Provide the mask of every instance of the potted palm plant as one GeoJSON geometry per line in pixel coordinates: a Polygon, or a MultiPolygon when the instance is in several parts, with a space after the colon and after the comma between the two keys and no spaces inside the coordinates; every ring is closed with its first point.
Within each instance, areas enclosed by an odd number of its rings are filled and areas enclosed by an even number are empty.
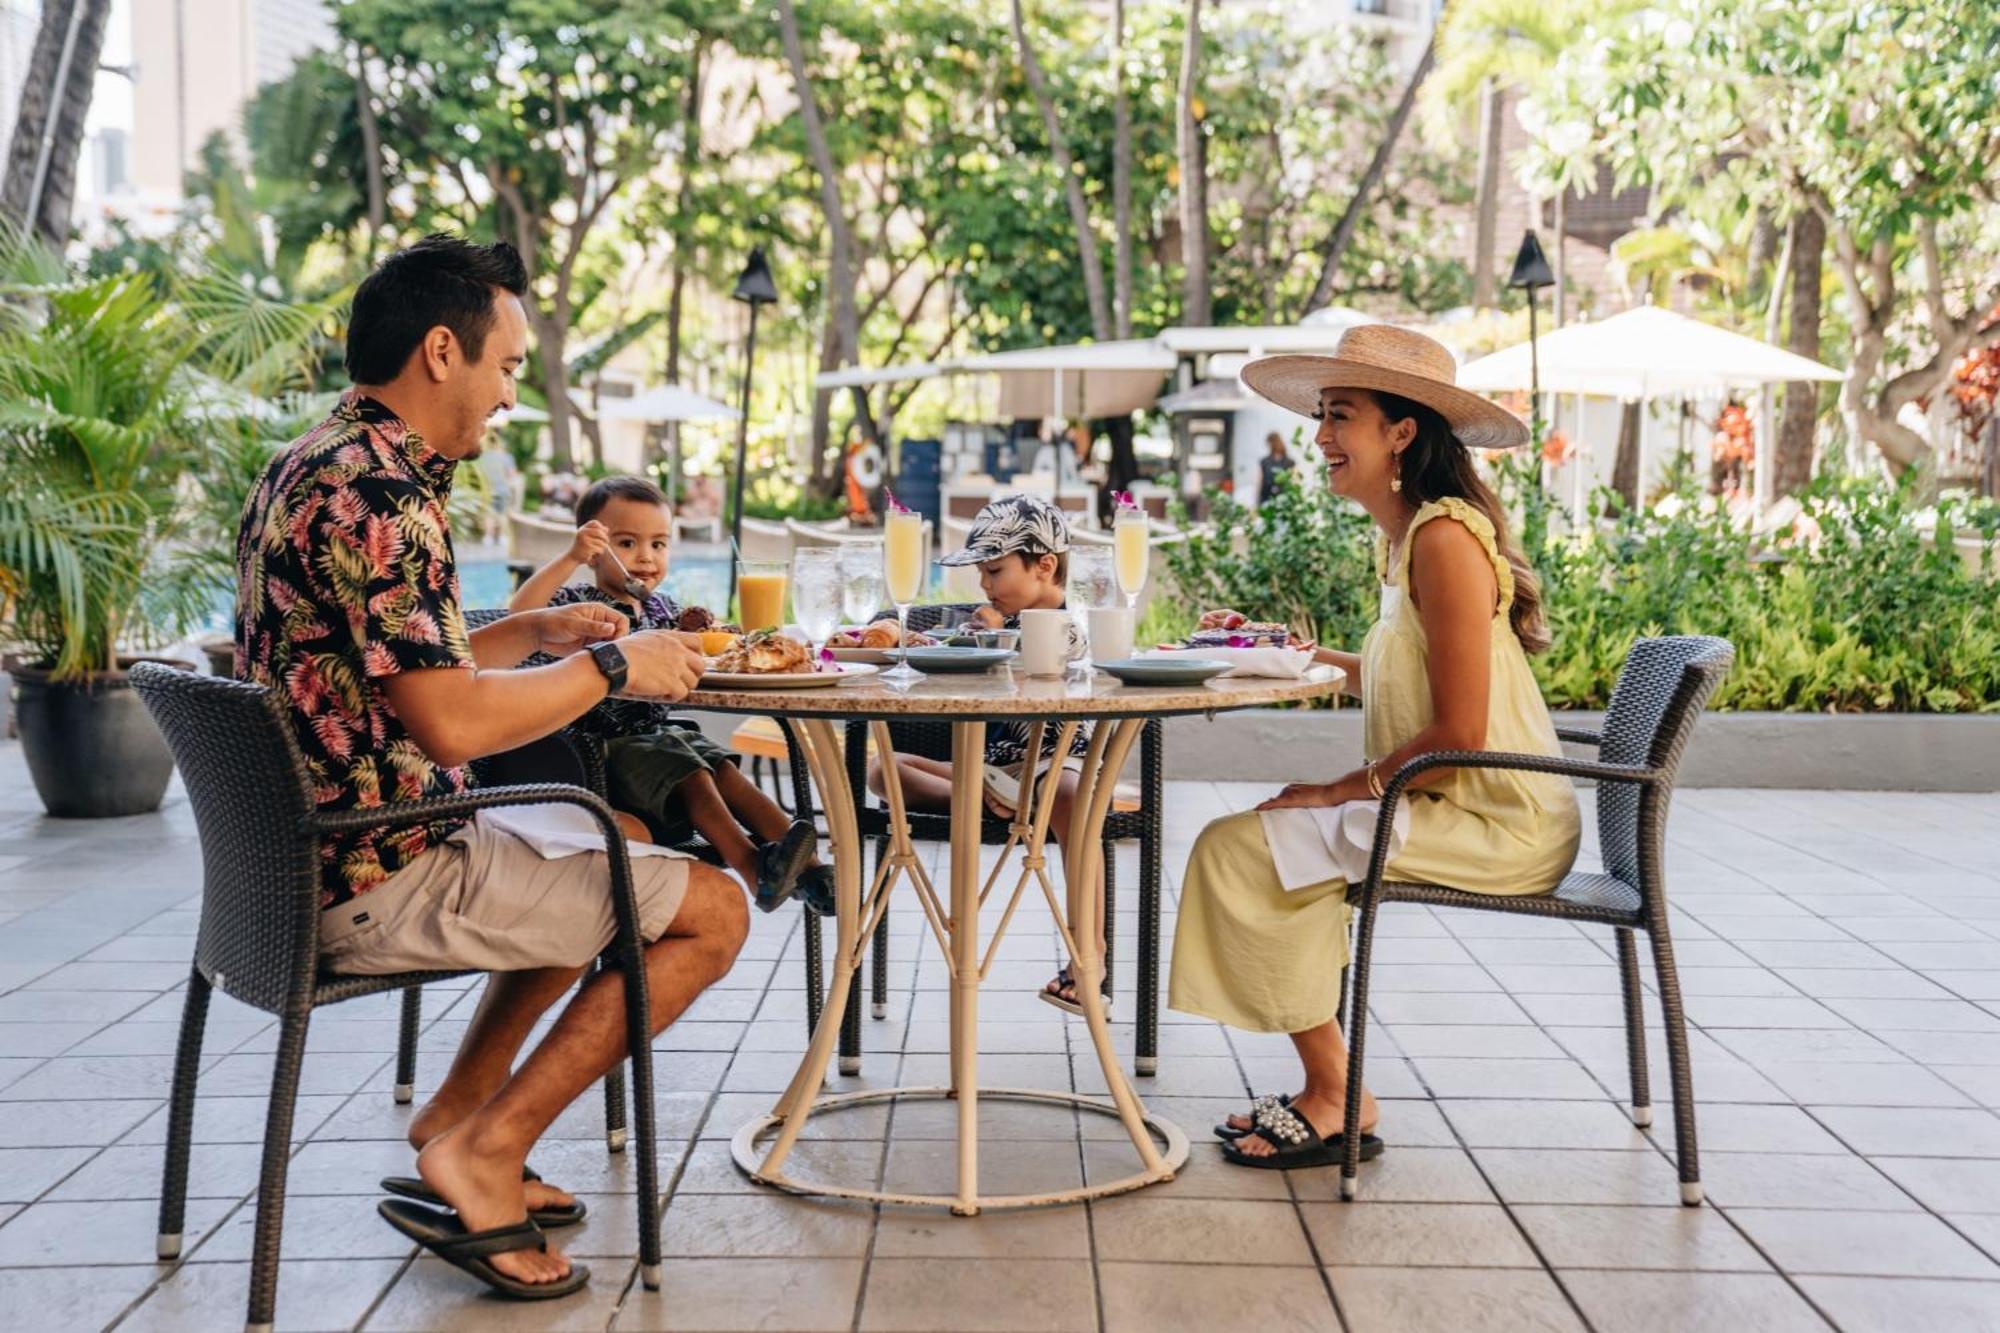
{"type": "Polygon", "coordinates": [[[242,440],[257,433],[256,401],[212,370],[217,342],[156,279],[141,273],[87,279],[70,272],[59,259],[17,235],[0,236],[0,632],[16,646],[6,661],[24,754],[39,795],[50,815],[96,818],[156,809],[172,773],[169,753],[124,674],[136,658],[214,619],[232,581],[233,520],[223,525],[203,487],[222,469],[241,470],[242,440]]]}

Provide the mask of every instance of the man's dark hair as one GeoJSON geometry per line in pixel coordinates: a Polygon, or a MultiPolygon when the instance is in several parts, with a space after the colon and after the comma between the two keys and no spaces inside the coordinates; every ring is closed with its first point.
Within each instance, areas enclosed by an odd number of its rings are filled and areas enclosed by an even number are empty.
{"type": "Polygon", "coordinates": [[[600,480],[589,487],[576,506],[575,517],[579,526],[597,517],[613,499],[622,499],[669,507],[668,499],[658,486],[642,478],[628,475],[613,475],[600,480]]]}
{"type": "Polygon", "coordinates": [[[476,245],[445,233],[433,233],[414,245],[386,257],[359,286],[351,308],[344,361],[350,380],[357,385],[380,385],[395,380],[428,331],[440,325],[452,331],[471,359],[478,360],[494,320],[494,289],[522,297],[527,292],[527,274],[519,253],[510,244],[476,245]]]}

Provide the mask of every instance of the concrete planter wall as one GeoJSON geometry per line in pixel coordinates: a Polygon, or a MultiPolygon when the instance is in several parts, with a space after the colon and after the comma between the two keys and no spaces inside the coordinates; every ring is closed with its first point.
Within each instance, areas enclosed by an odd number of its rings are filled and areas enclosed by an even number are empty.
{"type": "MultiPolygon", "coordinates": [[[[2000,715],[1712,713],[1703,716],[1681,772],[1684,786],[1917,791],[2000,791],[2000,715]]],[[[1221,715],[1212,723],[1196,717],[1168,721],[1167,768],[1169,778],[1278,782],[1324,780],[1356,766],[1361,752],[1360,710],[1306,711],[1257,710],[1221,715]]],[[[1595,729],[1601,724],[1601,713],[1569,712],[1559,715],[1564,724],[1595,729]]]]}

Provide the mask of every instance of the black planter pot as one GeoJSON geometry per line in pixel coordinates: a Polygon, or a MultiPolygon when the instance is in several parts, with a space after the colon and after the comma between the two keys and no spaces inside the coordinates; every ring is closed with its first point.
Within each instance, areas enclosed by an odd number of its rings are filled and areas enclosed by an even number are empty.
{"type": "MultiPolygon", "coordinates": [[[[166,743],[123,671],[99,673],[82,682],[52,681],[47,671],[15,661],[7,664],[14,683],[15,716],[25,756],[39,797],[50,815],[71,818],[96,818],[132,815],[159,808],[174,765],[166,743]]],[[[186,662],[170,661],[168,665],[189,668],[186,662]]],[[[123,666],[142,659],[120,659],[123,666]]]]}

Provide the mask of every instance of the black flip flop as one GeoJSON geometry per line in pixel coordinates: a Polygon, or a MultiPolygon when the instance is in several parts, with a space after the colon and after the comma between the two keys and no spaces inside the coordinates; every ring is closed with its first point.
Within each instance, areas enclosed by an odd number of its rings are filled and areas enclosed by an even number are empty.
{"type": "MultiPolygon", "coordinates": [[[[1080,1017],[1085,1016],[1085,1011],[1080,1002],[1063,998],[1059,993],[1050,991],[1045,986],[1038,994],[1042,1001],[1067,1013],[1080,1017]]],[[[1074,990],[1076,986],[1071,967],[1066,966],[1059,970],[1055,980],[1064,988],[1074,990]]],[[[1100,988],[1104,1008],[1107,1013],[1111,1010],[1112,998],[1108,983],[1100,988]]]]}
{"type": "MultiPolygon", "coordinates": [[[[387,1193],[439,1208],[449,1209],[450,1205],[418,1177],[387,1177],[379,1182],[381,1188],[387,1193]]],[[[581,1199],[565,1206],[552,1205],[529,1210],[529,1219],[544,1229],[563,1228],[581,1223],[587,1215],[587,1207],[581,1199]]],[[[531,1167],[523,1166],[522,1178],[525,1183],[538,1183],[542,1178],[531,1167]]]]}
{"type": "Polygon", "coordinates": [[[478,1232],[467,1232],[456,1214],[440,1211],[400,1199],[378,1201],[378,1213],[396,1230],[446,1262],[474,1276],[504,1296],[519,1300],[544,1300],[560,1298],[580,1290],[589,1281],[589,1267],[573,1262],[568,1277],[550,1283],[526,1283],[500,1272],[489,1261],[490,1256],[527,1250],[547,1250],[546,1237],[530,1219],[478,1232]]]}
{"type": "MultiPolygon", "coordinates": [[[[1345,1155],[1344,1134],[1337,1134],[1324,1140],[1304,1118],[1286,1107],[1273,1107],[1259,1113],[1257,1128],[1250,1132],[1277,1150],[1270,1154],[1254,1156],[1244,1153],[1235,1140],[1220,1144],[1222,1156],[1231,1164],[1255,1169],[1284,1170],[1343,1165],[1345,1155]]],[[[1369,1161],[1382,1156],[1385,1145],[1377,1135],[1363,1133],[1359,1160],[1369,1161]]]]}
{"type": "MultiPolygon", "coordinates": [[[[1238,1140],[1255,1131],[1255,1126],[1238,1129],[1225,1121],[1213,1126],[1213,1132],[1218,1139],[1231,1142],[1238,1140]]],[[[1268,1104],[1289,1107],[1293,1097],[1289,1094],[1277,1094],[1258,1097],[1253,1100],[1250,1115],[1253,1121],[1261,1109],[1268,1104]]]]}

